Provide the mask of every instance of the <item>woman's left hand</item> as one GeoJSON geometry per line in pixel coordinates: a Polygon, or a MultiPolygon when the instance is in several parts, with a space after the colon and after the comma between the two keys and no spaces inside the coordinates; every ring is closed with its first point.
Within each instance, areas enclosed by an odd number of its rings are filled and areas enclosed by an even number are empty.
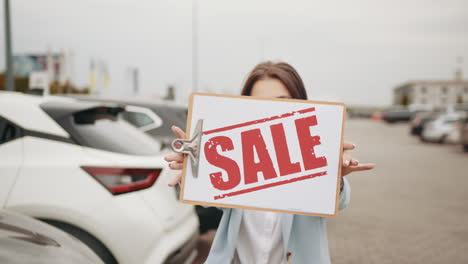
{"type": "Polygon", "coordinates": [[[374,168],[376,164],[370,163],[364,164],[360,164],[358,160],[353,159],[348,153],[348,151],[353,150],[357,147],[352,143],[348,142],[344,142],[343,147],[342,166],[341,171],[341,175],[342,177],[353,172],[360,171],[370,170],[374,168]]]}

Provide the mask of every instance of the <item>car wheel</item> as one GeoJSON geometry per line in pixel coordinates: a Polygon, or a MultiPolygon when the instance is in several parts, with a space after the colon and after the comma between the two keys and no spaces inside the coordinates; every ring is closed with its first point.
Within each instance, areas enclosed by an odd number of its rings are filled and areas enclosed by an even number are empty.
{"type": "Polygon", "coordinates": [[[439,144],[443,144],[447,142],[446,141],[447,135],[443,135],[439,140],[438,142],[439,144]]]}
{"type": "Polygon", "coordinates": [[[464,152],[468,152],[468,145],[463,145],[463,148],[464,152]]]}
{"type": "Polygon", "coordinates": [[[81,241],[94,251],[96,255],[98,255],[105,264],[119,264],[115,258],[112,253],[108,250],[106,246],[93,236],[87,232],[81,229],[71,225],[57,221],[44,219],[40,219],[40,220],[60,229],[73,236],[81,241]]]}

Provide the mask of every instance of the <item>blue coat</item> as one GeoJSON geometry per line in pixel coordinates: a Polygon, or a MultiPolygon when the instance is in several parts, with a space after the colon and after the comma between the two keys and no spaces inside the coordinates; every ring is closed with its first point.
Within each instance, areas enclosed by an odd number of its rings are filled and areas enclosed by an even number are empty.
{"type": "MultiPolygon", "coordinates": [[[[326,264],[330,263],[330,259],[326,227],[326,218],[314,216],[309,216],[281,213],[281,219],[283,240],[285,253],[289,255],[288,262],[284,256],[282,263],[306,264],[310,263],[315,264],[326,264]]],[[[208,257],[205,264],[231,264],[235,252],[243,211],[242,209],[237,209],[223,208],[223,216],[221,220],[214,240],[208,257]]],[[[344,177],[344,182],[343,189],[340,195],[339,210],[346,208],[349,203],[351,190],[349,184],[344,177]]]]}

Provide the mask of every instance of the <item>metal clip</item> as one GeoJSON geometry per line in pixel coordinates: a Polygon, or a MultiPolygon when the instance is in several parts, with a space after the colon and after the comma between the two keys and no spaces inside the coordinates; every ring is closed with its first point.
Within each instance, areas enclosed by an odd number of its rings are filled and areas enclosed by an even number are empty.
{"type": "Polygon", "coordinates": [[[192,176],[196,178],[198,175],[199,158],[200,152],[200,146],[202,133],[203,121],[202,119],[199,119],[193,132],[191,139],[176,139],[171,142],[171,147],[174,152],[186,154],[188,155],[191,162],[192,176]]]}

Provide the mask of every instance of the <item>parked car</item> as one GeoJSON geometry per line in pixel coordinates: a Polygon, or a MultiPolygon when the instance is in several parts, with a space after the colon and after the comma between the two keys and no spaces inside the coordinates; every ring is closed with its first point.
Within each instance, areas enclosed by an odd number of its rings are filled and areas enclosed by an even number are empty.
{"type": "Polygon", "coordinates": [[[371,118],[374,111],[371,109],[366,109],[362,108],[364,109],[353,109],[348,111],[350,118],[363,118],[367,119],[371,118]]]}
{"type": "Polygon", "coordinates": [[[448,136],[450,132],[456,129],[456,122],[465,115],[464,113],[456,112],[451,113],[443,114],[438,117],[434,120],[427,123],[422,133],[421,140],[424,141],[436,142],[441,143],[445,143],[448,136]]]}
{"type": "Polygon", "coordinates": [[[83,243],[70,235],[54,227],[32,218],[0,209],[0,263],[11,264],[22,264],[26,263],[43,264],[61,264],[65,263],[74,264],[81,264],[85,263],[94,264],[99,264],[103,263],[99,257],[83,243]]]}
{"type": "Polygon", "coordinates": [[[462,120],[460,130],[460,142],[464,151],[467,152],[468,152],[468,114],[465,115],[467,116],[463,119],[462,120]]]}
{"type": "Polygon", "coordinates": [[[406,122],[411,120],[414,114],[414,112],[412,112],[407,109],[406,109],[400,108],[402,109],[393,109],[385,111],[382,114],[382,120],[386,121],[388,123],[392,123],[404,121],[406,122]]]}
{"type": "Polygon", "coordinates": [[[421,113],[417,113],[411,121],[410,126],[410,131],[411,135],[421,136],[422,133],[426,124],[431,121],[435,120],[435,119],[441,114],[437,112],[419,112],[421,113]]]}
{"type": "Polygon", "coordinates": [[[174,175],[163,159],[164,154],[153,139],[127,122],[115,117],[126,109],[122,106],[78,101],[70,98],[34,96],[11,92],[0,92],[0,170],[0,203],[4,208],[36,218],[55,226],[83,241],[106,263],[182,263],[196,255],[195,245],[197,241],[199,222],[193,206],[180,203],[173,188],[168,188],[167,183],[174,175]]]}
{"type": "MultiPolygon", "coordinates": [[[[153,129],[145,130],[146,133],[155,139],[162,143],[163,148],[168,148],[175,137],[171,129],[172,124],[178,126],[185,131],[187,115],[187,108],[170,102],[163,102],[145,98],[116,98],[79,95],[81,96],[74,96],[74,98],[86,101],[96,102],[115,103],[129,107],[142,107],[150,109],[158,116],[161,118],[161,125],[153,129]]],[[[210,207],[196,206],[196,211],[199,218],[200,226],[199,230],[202,234],[209,230],[217,229],[222,216],[222,211],[214,207],[210,207]]],[[[146,126],[152,122],[149,117],[135,111],[127,111],[119,116],[138,127],[146,126]]]]}
{"type": "Polygon", "coordinates": [[[461,104],[457,104],[453,105],[454,112],[455,111],[460,111],[460,112],[464,111],[464,112],[468,111],[468,103],[463,103],[461,104]]]}
{"type": "Polygon", "coordinates": [[[447,133],[447,135],[444,140],[444,143],[453,144],[459,144],[461,140],[461,127],[464,120],[464,118],[458,118],[453,125],[451,130],[447,133]]]}

